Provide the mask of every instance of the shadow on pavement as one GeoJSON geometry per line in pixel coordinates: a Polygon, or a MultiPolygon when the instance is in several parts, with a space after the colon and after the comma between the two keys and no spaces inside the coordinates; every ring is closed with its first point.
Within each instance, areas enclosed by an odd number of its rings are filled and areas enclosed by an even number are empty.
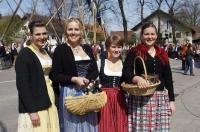
{"type": "Polygon", "coordinates": [[[180,68],[176,68],[172,67],[171,69],[173,73],[179,73],[183,74],[183,70],[180,68]]]}
{"type": "Polygon", "coordinates": [[[200,61],[195,61],[195,68],[200,68],[200,61]]]}
{"type": "Polygon", "coordinates": [[[7,129],[5,125],[1,120],[0,122],[0,132],[7,132],[7,129]]]}
{"type": "Polygon", "coordinates": [[[178,73],[183,74],[183,71],[178,71],[172,70],[173,73],[178,73]]]}
{"type": "Polygon", "coordinates": [[[180,68],[174,67],[170,68],[173,70],[178,70],[182,71],[183,70],[179,67],[180,68]]]}

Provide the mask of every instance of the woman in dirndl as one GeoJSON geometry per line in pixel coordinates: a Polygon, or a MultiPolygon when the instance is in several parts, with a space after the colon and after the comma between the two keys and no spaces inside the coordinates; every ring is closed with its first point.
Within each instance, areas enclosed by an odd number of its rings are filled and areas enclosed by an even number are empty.
{"type": "Polygon", "coordinates": [[[106,92],[107,96],[107,102],[105,106],[100,110],[99,115],[99,132],[104,132],[108,131],[113,132],[127,132],[127,126],[128,128],[127,119],[127,111],[124,92],[120,88],[122,72],[123,63],[122,62],[121,55],[124,42],[122,38],[120,36],[116,35],[111,35],[113,36],[108,37],[105,43],[105,45],[107,53],[107,58],[102,58],[99,60],[100,64],[100,73],[99,78],[101,86],[102,85],[101,89],[106,92]]]}
{"type": "Polygon", "coordinates": [[[60,122],[61,132],[96,132],[98,123],[97,114],[96,112],[91,112],[84,115],[76,115],[69,112],[65,106],[65,97],[72,96],[79,96],[84,95],[85,87],[87,87],[91,81],[95,80],[98,76],[98,69],[96,61],[91,48],[88,44],[83,44],[82,41],[83,23],[77,18],[69,18],[65,23],[65,42],[57,46],[54,52],[53,57],[53,61],[52,70],[50,78],[54,81],[60,84],[59,110],[59,114],[60,122]]]}
{"type": "Polygon", "coordinates": [[[170,132],[170,117],[175,111],[175,105],[174,100],[175,102],[173,83],[172,78],[172,74],[167,53],[161,48],[156,45],[157,35],[157,30],[155,26],[152,22],[147,22],[142,26],[141,31],[141,43],[134,47],[130,49],[126,57],[123,67],[123,71],[122,80],[128,83],[133,83],[137,84],[140,89],[144,88],[149,87],[150,84],[144,79],[140,75],[144,73],[143,65],[142,67],[141,61],[136,61],[136,74],[133,73],[134,65],[134,58],[138,56],[142,57],[144,59],[148,74],[154,75],[158,76],[158,77],[161,82],[161,84],[157,87],[155,92],[151,95],[143,96],[137,96],[129,94],[128,99],[128,131],[131,132],[170,132]]]}
{"type": "Polygon", "coordinates": [[[55,99],[52,83],[48,76],[51,68],[52,62],[51,58],[48,54],[43,48],[47,40],[48,36],[47,31],[45,25],[42,21],[32,21],[29,25],[31,36],[31,44],[21,50],[16,60],[15,70],[16,72],[16,81],[19,99],[19,107],[18,128],[18,132],[60,132],[59,124],[59,120],[56,106],[55,105],[55,99]]]}

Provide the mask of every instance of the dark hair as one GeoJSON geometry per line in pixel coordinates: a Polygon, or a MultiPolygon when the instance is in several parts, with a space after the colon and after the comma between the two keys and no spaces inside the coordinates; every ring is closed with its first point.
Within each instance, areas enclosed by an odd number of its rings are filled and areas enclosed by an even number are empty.
{"type": "Polygon", "coordinates": [[[143,34],[145,29],[151,27],[153,27],[155,30],[157,35],[157,29],[155,25],[153,24],[154,23],[149,21],[144,23],[143,24],[141,28],[141,32],[140,35],[142,35],[143,34]]]}
{"type": "Polygon", "coordinates": [[[121,37],[118,35],[112,35],[110,36],[106,39],[105,46],[107,50],[111,45],[112,44],[119,46],[123,46],[124,45],[124,41],[123,41],[122,37],[121,37]]]}
{"type": "Polygon", "coordinates": [[[32,20],[34,21],[30,22],[28,26],[31,34],[33,34],[33,31],[35,27],[45,27],[46,26],[42,20],[32,20]]]}

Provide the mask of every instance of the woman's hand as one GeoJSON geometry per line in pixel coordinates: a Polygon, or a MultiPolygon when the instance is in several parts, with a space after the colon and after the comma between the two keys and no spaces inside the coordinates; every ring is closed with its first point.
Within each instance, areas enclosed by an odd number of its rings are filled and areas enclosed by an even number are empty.
{"type": "Polygon", "coordinates": [[[40,124],[40,120],[39,116],[37,112],[33,113],[29,113],[30,119],[32,123],[33,126],[39,126],[40,124]]]}
{"type": "Polygon", "coordinates": [[[90,81],[86,78],[82,77],[72,77],[71,81],[72,79],[72,83],[73,82],[80,87],[84,87],[88,86],[89,82],[90,81]]]}
{"type": "Polygon", "coordinates": [[[170,107],[170,108],[172,112],[172,114],[174,114],[176,110],[175,106],[175,102],[174,101],[170,101],[170,105],[169,103],[170,107]]]}
{"type": "Polygon", "coordinates": [[[132,82],[137,84],[139,88],[145,88],[150,87],[150,85],[148,81],[147,81],[143,78],[139,76],[134,76],[134,79],[133,77],[132,82]]]}

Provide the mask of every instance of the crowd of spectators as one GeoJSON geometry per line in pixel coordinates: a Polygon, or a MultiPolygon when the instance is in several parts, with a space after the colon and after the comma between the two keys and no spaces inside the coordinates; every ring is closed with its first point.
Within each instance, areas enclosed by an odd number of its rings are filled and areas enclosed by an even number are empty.
{"type": "Polygon", "coordinates": [[[14,64],[15,66],[15,61],[18,54],[21,48],[19,44],[15,43],[10,44],[6,45],[2,42],[0,42],[0,69],[6,69],[12,67],[14,64]]]}

